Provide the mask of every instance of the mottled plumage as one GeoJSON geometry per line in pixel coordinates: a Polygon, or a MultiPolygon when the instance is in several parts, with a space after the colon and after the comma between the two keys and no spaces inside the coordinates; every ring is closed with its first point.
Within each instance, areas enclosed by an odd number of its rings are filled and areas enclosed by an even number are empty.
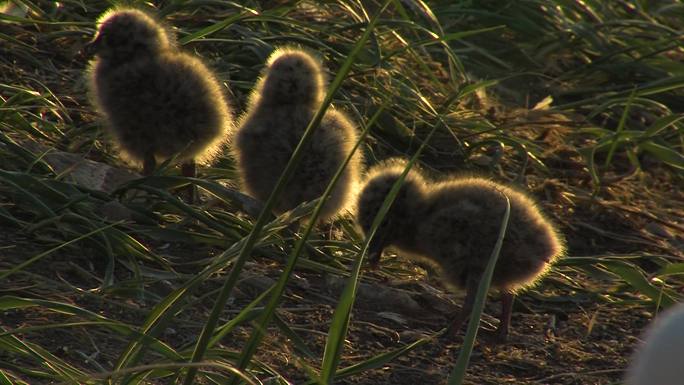
{"type": "MultiPolygon", "coordinates": [[[[243,186],[247,193],[257,199],[265,201],[269,196],[309,123],[320,106],[324,95],[325,82],[321,64],[309,54],[297,49],[287,48],[278,50],[269,58],[264,74],[255,87],[250,99],[248,110],[241,119],[234,143],[234,150],[243,186]]],[[[279,213],[289,210],[306,201],[310,201],[320,197],[337,170],[351,151],[358,137],[355,127],[343,113],[330,107],[305,148],[297,169],[277,201],[274,210],[279,213]]],[[[358,182],[363,160],[358,150],[343,173],[319,217],[319,221],[326,221],[348,207],[358,182]]]]}
{"type": "MultiPolygon", "coordinates": [[[[373,239],[369,252],[369,259],[376,264],[385,246],[394,246],[411,257],[428,261],[437,267],[448,286],[466,288],[466,300],[462,311],[453,323],[452,332],[456,331],[469,314],[479,283],[497,239],[505,208],[504,194],[510,198],[511,214],[500,256],[493,275],[492,285],[503,292],[503,311],[499,332],[502,339],[506,338],[513,296],[516,291],[534,283],[544,274],[554,260],[564,252],[563,241],[551,223],[543,217],[537,205],[526,195],[512,188],[482,178],[472,177],[447,179],[436,183],[427,182],[418,170],[411,169],[388,213],[373,239]]],[[[367,233],[386,196],[406,166],[406,161],[392,160],[372,168],[359,195],[357,219],[363,231],[367,233]]]]}
{"type": "Polygon", "coordinates": [[[97,54],[91,65],[90,78],[94,102],[105,118],[107,127],[125,159],[136,164],[142,164],[144,174],[150,174],[158,163],[178,154],[177,160],[185,163],[183,169],[185,175],[194,177],[194,161],[207,162],[213,158],[227,138],[232,126],[232,114],[218,83],[211,71],[198,59],[177,50],[172,39],[163,26],[150,16],[140,10],[119,8],[108,11],[102,16],[98,25],[98,33],[90,48],[97,54]]]}

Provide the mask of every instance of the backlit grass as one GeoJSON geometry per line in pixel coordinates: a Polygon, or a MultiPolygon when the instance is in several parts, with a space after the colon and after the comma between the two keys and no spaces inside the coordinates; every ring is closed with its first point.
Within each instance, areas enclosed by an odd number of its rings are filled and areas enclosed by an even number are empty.
{"type": "MultiPolygon", "coordinates": [[[[361,377],[435,341],[429,337],[397,342],[391,350],[350,356],[344,353],[356,348],[349,338],[358,285],[365,280],[378,283],[376,274],[364,279],[363,252],[366,244],[347,216],[328,229],[308,227],[294,234],[291,224],[319,210],[313,201],[277,218],[269,213],[270,202],[255,202],[238,191],[233,159],[226,153],[195,180],[180,177],[172,166],[156,176],[132,179],[107,192],[84,184],[72,159],[92,160],[88,167],[128,169],[117,157],[87,97],[84,73],[88,59],[80,50],[94,35],[96,18],[112,4],[106,1],[16,1],[9,13],[0,14],[0,234],[0,303],[0,383],[293,383],[362,383],[361,377]],[[295,326],[278,310],[283,307],[296,308],[303,298],[289,291],[298,274],[344,277],[346,287],[337,295],[309,289],[312,298],[333,298],[322,328],[295,326]],[[189,206],[173,192],[186,183],[197,183],[206,200],[189,206]],[[243,293],[245,281],[264,272],[277,273],[277,280],[265,281],[252,296],[243,293]],[[288,364],[274,365],[274,356],[286,356],[288,364]],[[326,334],[317,340],[306,337],[318,333],[326,334]]],[[[175,29],[181,48],[200,56],[217,73],[234,105],[241,111],[266,58],[277,45],[295,44],[320,52],[333,80],[323,107],[309,127],[313,130],[330,103],[347,111],[366,134],[358,147],[370,164],[393,155],[412,157],[434,173],[476,172],[535,189],[550,213],[576,241],[551,275],[525,297],[525,302],[574,304],[579,299],[655,311],[679,300],[684,268],[681,258],[683,202],[676,200],[684,169],[684,54],[679,26],[684,9],[676,2],[525,1],[489,2],[349,1],[326,2],[290,1],[215,1],[149,1],[139,5],[163,16],[175,29]],[[672,236],[657,237],[624,230],[641,222],[672,236]],[[610,218],[629,218],[626,224],[610,218]]],[[[412,268],[389,257],[379,275],[386,277],[410,277],[412,268]]],[[[451,379],[463,378],[464,364],[451,379]]]]}

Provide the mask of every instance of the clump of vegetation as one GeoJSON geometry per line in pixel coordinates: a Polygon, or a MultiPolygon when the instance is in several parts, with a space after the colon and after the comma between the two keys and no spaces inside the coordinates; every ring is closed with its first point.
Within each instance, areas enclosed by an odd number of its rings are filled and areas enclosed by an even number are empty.
{"type": "MultiPolygon", "coordinates": [[[[238,178],[233,157],[225,151],[196,178],[182,177],[164,163],[156,174],[141,179],[127,174],[87,97],[87,58],[82,49],[96,33],[96,19],[112,5],[108,1],[11,1],[0,15],[0,317],[0,381],[7,383],[232,383],[445,383],[462,347],[460,339],[444,345],[433,339],[456,306],[430,272],[398,255],[388,255],[380,271],[366,272],[362,264],[366,241],[348,218],[341,218],[323,235],[312,227],[324,201],[307,203],[274,218],[274,199],[258,205],[234,188],[238,178]],[[190,205],[177,198],[172,188],[196,183],[204,198],[190,205]],[[302,217],[314,218],[299,235],[287,228],[302,217]]],[[[460,172],[480,174],[528,189],[568,239],[568,257],[561,259],[542,283],[519,297],[512,321],[527,328],[511,332],[509,343],[498,347],[476,346],[464,383],[604,383],[620,381],[640,329],[662,308],[679,301],[682,281],[684,139],[682,121],[684,73],[680,24],[682,8],[675,2],[467,2],[343,1],[333,2],[145,2],[141,7],[174,28],[181,49],[208,64],[239,111],[244,111],[264,63],[277,47],[294,44],[319,53],[332,80],[301,138],[306,143],[332,103],[361,126],[357,148],[371,165],[391,156],[409,157],[433,174],[460,172]]],[[[291,174],[302,154],[296,152],[282,175],[291,174]]],[[[492,327],[486,305],[481,327],[492,327]]],[[[461,365],[450,381],[457,382],[465,370],[461,365]]]]}

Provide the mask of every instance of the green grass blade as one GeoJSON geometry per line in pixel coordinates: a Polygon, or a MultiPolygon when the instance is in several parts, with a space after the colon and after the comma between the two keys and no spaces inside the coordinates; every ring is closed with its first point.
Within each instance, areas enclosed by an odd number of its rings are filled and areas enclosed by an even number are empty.
{"type": "Polygon", "coordinates": [[[506,209],[502,220],[498,238],[480,282],[468,325],[464,341],[462,346],[454,368],[448,380],[448,385],[459,385],[463,384],[467,368],[477,334],[481,317],[493,274],[507,230],[510,216],[510,201],[508,197],[504,195],[506,202],[506,209]]]}
{"type": "Polygon", "coordinates": [[[54,252],[79,241],[86,239],[123,223],[123,221],[119,221],[96,229],[79,236],[32,257],[8,270],[0,274],[0,279],[4,279],[9,276],[23,269],[33,263],[54,252]]]}
{"type": "Polygon", "coordinates": [[[610,164],[617,145],[618,144],[618,140],[622,132],[625,128],[626,123],[629,112],[636,94],[636,91],[632,91],[628,99],[624,108],[621,116],[612,142],[609,149],[604,165],[607,166],[610,164]]]}
{"type": "Polygon", "coordinates": [[[677,123],[684,119],[684,114],[676,114],[662,117],[651,124],[651,126],[642,134],[646,137],[651,137],[659,134],[664,130],[677,123]]]}
{"type": "Polygon", "coordinates": [[[668,307],[678,302],[667,293],[664,292],[659,288],[655,286],[647,279],[639,268],[629,263],[621,261],[605,261],[600,263],[603,265],[611,272],[617,275],[639,292],[649,297],[656,304],[660,303],[664,307],[668,307]]]}
{"type": "Polygon", "coordinates": [[[422,338],[412,343],[397,349],[376,356],[364,361],[339,370],[335,374],[335,379],[339,379],[359,374],[369,370],[380,368],[396,358],[404,355],[412,350],[434,341],[432,337],[422,338]]]}
{"type": "Polygon", "coordinates": [[[680,152],[678,152],[670,148],[654,142],[649,140],[639,144],[639,148],[643,150],[648,152],[665,163],[671,166],[680,170],[684,170],[684,155],[680,152]]]}

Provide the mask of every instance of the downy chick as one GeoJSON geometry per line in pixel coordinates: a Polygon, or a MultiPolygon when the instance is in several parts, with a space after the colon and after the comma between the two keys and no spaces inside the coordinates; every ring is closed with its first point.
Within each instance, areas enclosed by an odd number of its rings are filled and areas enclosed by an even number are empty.
{"type": "MultiPolygon", "coordinates": [[[[504,194],[510,198],[511,211],[508,226],[491,285],[502,292],[502,311],[497,334],[502,341],[507,338],[514,295],[518,290],[534,284],[549,268],[555,259],[564,254],[564,242],[552,224],[544,218],[536,204],[526,195],[512,188],[481,178],[454,178],[435,183],[427,182],[418,170],[411,169],[369,247],[369,261],[377,265],[384,247],[394,246],[409,257],[426,261],[436,266],[447,286],[465,288],[466,296],[462,310],[450,325],[450,333],[455,333],[470,314],[479,284],[497,239],[505,209],[504,194]]],[[[368,234],[374,219],[391,188],[406,167],[406,161],[394,159],[374,167],[369,173],[359,195],[357,219],[364,233],[368,234]]]]}
{"type": "Polygon", "coordinates": [[[135,164],[143,164],[143,174],[150,175],[158,163],[177,155],[176,160],[182,163],[182,175],[194,177],[196,173],[195,162],[205,163],[213,159],[227,139],[232,127],[232,112],[214,75],[199,59],[177,50],[172,39],[165,28],[153,18],[140,10],[114,7],[100,18],[96,38],[88,45],[88,50],[96,53],[96,58],[91,64],[90,81],[94,102],[106,119],[106,126],[119,148],[123,158],[135,164]]]}
{"type": "MultiPolygon", "coordinates": [[[[312,118],[321,105],[325,90],[325,79],[320,62],[307,52],[292,48],[282,48],[275,51],[268,60],[263,76],[257,83],[250,99],[247,111],[241,119],[234,143],[234,151],[243,186],[248,194],[261,201],[267,200],[312,118]]],[[[330,107],[308,143],[297,169],[276,202],[274,212],[281,213],[292,209],[300,204],[320,197],[336,172],[351,151],[358,137],[355,127],[342,112],[330,107]]],[[[332,218],[350,205],[360,177],[362,155],[358,150],[345,169],[320,214],[319,222],[324,222],[332,218]]]]}

